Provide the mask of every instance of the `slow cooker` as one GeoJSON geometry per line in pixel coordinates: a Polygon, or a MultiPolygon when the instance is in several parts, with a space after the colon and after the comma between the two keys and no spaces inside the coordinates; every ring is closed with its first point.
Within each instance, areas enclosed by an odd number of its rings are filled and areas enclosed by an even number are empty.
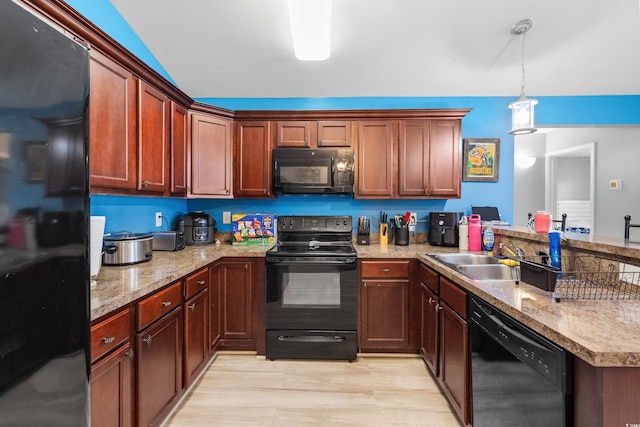
{"type": "Polygon", "coordinates": [[[141,233],[120,232],[105,235],[103,239],[103,265],[126,265],[139,263],[148,261],[152,258],[153,240],[153,236],[148,233],[141,233]]]}
{"type": "Polygon", "coordinates": [[[184,230],[185,245],[205,245],[213,243],[215,232],[215,221],[211,216],[201,211],[195,211],[183,215],[181,219],[184,230]]]}

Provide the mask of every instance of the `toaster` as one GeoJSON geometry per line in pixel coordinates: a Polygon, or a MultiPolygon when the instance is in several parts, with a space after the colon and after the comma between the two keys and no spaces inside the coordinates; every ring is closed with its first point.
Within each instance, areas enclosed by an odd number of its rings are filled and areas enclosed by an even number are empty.
{"type": "Polygon", "coordinates": [[[185,241],[183,232],[175,231],[160,231],[158,232],[153,232],[153,245],[152,249],[155,251],[174,251],[181,250],[185,248],[185,241]]]}

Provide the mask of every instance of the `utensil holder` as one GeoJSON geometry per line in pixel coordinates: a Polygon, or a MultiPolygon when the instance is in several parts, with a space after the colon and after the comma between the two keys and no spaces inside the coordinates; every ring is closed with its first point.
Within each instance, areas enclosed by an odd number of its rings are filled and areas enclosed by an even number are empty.
{"type": "Polygon", "coordinates": [[[409,234],[408,227],[404,226],[406,227],[395,227],[394,230],[394,243],[395,245],[404,246],[409,245],[409,234]]]}
{"type": "Polygon", "coordinates": [[[389,241],[388,229],[388,225],[386,224],[381,224],[380,227],[379,239],[380,245],[388,245],[389,241]]]}
{"type": "Polygon", "coordinates": [[[370,243],[370,227],[358,227],[357,236],[357,243],[361,245],[369,245],[370,243]]]}

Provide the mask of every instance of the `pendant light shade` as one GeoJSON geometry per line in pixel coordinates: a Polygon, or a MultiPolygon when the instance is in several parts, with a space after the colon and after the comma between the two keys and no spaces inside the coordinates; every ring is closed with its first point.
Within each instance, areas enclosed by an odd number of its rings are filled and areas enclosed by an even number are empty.
{"type": "Polygon", "coordinates": [[[524,52],[525,34],[532,26],[532,21],[527,18],[516,23],[511,30],[511,35],[522,35],[522,78],[521,95],[519,99],[508,105],[512,112],[512,122],[511,129],[508,133],[514,135],[521,135],[533,133],[537,131],[534,124],[534,106],[539,102],[534,99],[527,98],[525,94],[525,79],[524,52]]]}
{"type": "Polygon", "coordinates": [[[320,61],[328,59],[330,55],[331,37],[331,0],[288,0],[288,7],[295,54],[296,58],[303,61],[320,61]]]}

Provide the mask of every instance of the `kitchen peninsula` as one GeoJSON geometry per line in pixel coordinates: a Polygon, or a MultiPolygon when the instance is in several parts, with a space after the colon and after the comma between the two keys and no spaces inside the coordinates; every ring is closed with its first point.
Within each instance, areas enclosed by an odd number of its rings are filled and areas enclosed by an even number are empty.
{"type": "MultiPolygon", "coordinates": [[[[640,300],[590,301],[564,299],[556,302],[549,293],[526,283],[474,281],[426,255],[438,252],[457,252],[457,248],[447,248],[421,244],[412,244],[408,246],[356,245],[359,260],[383,262],[403,259],[418,263],[434,271],[439,276],[453,283],[467,294],[473,294],[488,302],[575,355],[575,372],[576,426],[610,426],[621,420],[627,423],[639,422],[640,413],[635,403],[640,399],[640,300]]],[[[268,247],[240,248],[225,244],[220,246],[189,247],[179,252],[155,252],[151,262],[125,267],[104,267],[92,286],[91,305],[92,325],[106,321],[125,308],[136,311],[136,304],[186,278],[187,282],[196,273],[221,262],[237,260],[254,260],[253,270],[264,269],[264,256],[268,247]]],[[[620,259],[626,262],[640,263],[640,243],[626,243],[622,240],[569,235],[568,241],[563,242],[563,252],[586,251],[620,259]]],[[[496,227],[496,241],[518,246],[527,251],[545,247],[545,236],[535,234],[524,228],[512,227],[500,228],[496,227]]],[[[253,306],[259,313],[252,313],[250,318],[256,320],[252,332],[258,338],[247,349],[263,355],[264,314],[262,305],[255,302],[264,300],[264,276],[254,270],[256,282],[252,290],[253,306]]],[[[411,287],[418,284],[417,277],[410,277],[411,287]]],[[[410,315],[411,322],[420,317],[410,315]]],[[[412,323],[410,328],[421,328],[412,323]]],[[[242,270],[248,264],[241,263],[242,270]]]]}

